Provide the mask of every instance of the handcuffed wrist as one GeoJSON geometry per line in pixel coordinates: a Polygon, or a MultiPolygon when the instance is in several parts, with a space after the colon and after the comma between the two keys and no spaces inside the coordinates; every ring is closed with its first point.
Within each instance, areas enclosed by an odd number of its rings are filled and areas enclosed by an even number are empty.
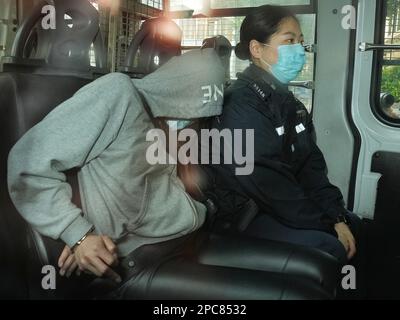
{"type": "Polygon", "coordinates": [[[76,243],[80,240],[94,228],[94,225],[92,224],[83,217],[82,216],[78,216],[63,232],[60,236],[64,243],[71,248],[75,246],[76,243]]]}
{"type": "Polygon", "coordinates": [[[73,251],[80,245],[81,245],[84,240],[93,232],[95,228],[93,226],[81,239],[77,241],[75,245],[71,248],[71,251],[73,251]]]}

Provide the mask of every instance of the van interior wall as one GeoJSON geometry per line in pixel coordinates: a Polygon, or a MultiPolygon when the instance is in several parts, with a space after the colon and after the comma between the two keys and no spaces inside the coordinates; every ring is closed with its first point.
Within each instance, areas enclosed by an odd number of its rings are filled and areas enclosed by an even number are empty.
{"type": "MultiPolygon", "coordinates": [[[[345,199],[348,199],[355,141],[350,127],[351,119],[347,119],[346,104],[346,90],[359,83],[348,83],[348,74],[351,70],[349,63],[350,30],[340,28],[342,16],[340,9],[345,5],[351,4],[351,1],[341,0],[329,1],[319,0],[318,5],[318,23],[317,27],[318,45],[316,68],[316,75],[314,111],[314,118],[318,139],[318,144],[325,155],[329,170],[329,177],[334,185],[339,186],[344,195],[345,199]],[[333,13],[336,8],[337,14],[333,13]]],[[[366,274],[367,298],[372,299],[399,299],[400,275],[398,271],[400,264],[400,254],[399,245],[400,237],[398,232],[400,223],[398,193],[400,186],[398,182],[398,169],[399,153],[379,152],[374,155],[370,170],[383,175],[378,184],[374,220],[366,220],[366,274]]],[[[363,108],[369,108],[369,90],[364,90],[367,101],[362,103],[363,108]]],[[[374,193],[364,192],[363,197],[375,201],[374,193]]],[[[367,72],[362,79],[370,83],[371,72],[367,72]]],[[[366,162],[365,155],[361,155],[361,160],[366,162]]],[[[363,185],[364,190],[372,190],[363,185]]],[[[356,214],[364,213],[358,211],[356,206],[356,214]]],[[[369,140],[362,143],[368,144],[369,140]]]]}
{"type": "Polygon", "coordinates": [[[317,44],[318,42],[316,65],[315,94],[313,117],[318,140],[318,144],[325,156],[329,170],[329,177],[333,184],[338,186],[341,190],[346,201],[348,197],[353,157],[354,140],[346,113],[346,98],[347,80],[349,69],[349,61],[350,30],[341,28],[343,16],[340,9],[347,5],[351,5],[352,0],[339,0],[331,1],[319,0],[318,5],[317,28],[317,44]]]}

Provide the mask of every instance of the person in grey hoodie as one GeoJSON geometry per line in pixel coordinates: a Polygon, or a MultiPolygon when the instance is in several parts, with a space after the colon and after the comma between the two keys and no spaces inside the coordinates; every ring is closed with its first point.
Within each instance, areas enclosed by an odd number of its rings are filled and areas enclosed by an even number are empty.
{"type": "MultiPolygon", "coordinates": [[[[143,98],[160,124],[173,119],[187,120],[211,117],[222,113],[223,96],[216,94],[211,96],[206,88],[223,87],[225,70],[213,49],[193,50],[182,56],[174,58],[155,72],[140,80],[133,80],[124,74],[114,73],[103,77],[82,88],[70,99],[60,105],[21,138],[10,153],[8,163],[8,182],[10,196],[21,215],[42,235],[61,240],[67,245],[58,262],[62,270],[69,274],[78,266],[79,270],[90,272],[99,277],[105,276],[118,282],[125,281],[124,287],[137,288],[138,284],[131,283],[128,279],[139,279],[138,273],[123,273],[135,264],[133,260],[145,248],[158,248],[139,260],[137,269],[147,273],[155,263],[158,267],[168,253],[176,252],[204,223],[206,216],[206,207],[189,196],[177,174],[177,166],[173,164],[150,165],[145,156],[151,142],[146,140],[147,133],[155,127],[154,122],[145,109],[143,98]],[[71,203],[72,190],[66,179],[65,171],[79,167],[78,179],[82,209],[71,203]],[[122,265],[129,258],[125,269],[118,269],[118,264],[122,265]]],[[[311,288],[301,293],[283,289],[289,296],[304,295],[326,297],[320,288],[311,288]]],[[[215,291],[214,297],[235,297],[244,298],[241,288],[234,293],[224,293],[219,289],[215,291]]],[[[195,295],[192,288],[193,297],[213,297],[200,288],[195,295]]],[[[268,276],[264,275],[261,281],[263,288],[269,286],[268,276]]],[[[121,294],[119,298],[134,297],[137,293],[137,289],[134,294],[121,294]]],[[[251,285],[260,286],[260,280],[253,277],[251,285]]],[[[180,271],[181,280],[187,279],[188,275],[180,271]]],[[[257,294],[262,298],[268,298],[260,289],[257,294]]],[[[224,270],[213,270],[220,273],[223,278],[224,270]]],[[[216,280],[204,278],[204,282],[216,280]]]]}

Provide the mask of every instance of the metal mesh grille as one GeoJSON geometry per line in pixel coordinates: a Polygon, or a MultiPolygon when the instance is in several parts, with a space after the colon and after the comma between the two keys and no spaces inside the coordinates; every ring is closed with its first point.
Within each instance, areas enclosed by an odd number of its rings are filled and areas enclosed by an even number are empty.
{"type": "Polygon", "coordinates": [[[162,8],[162,1],[141,0],[140,2],[132,0],[122,0],[121,4],[119,20],[117,43],[116,54],[116,69],[123,65],[130,45],[135,35],[139,30],[143,19],[156,16],[156,12],[151,8],[155,8],[157,9],[162,8]]]}
{"type": "MultiPolygon", "coordinates": [[[[187,19],[179,19],[175,21],[183,31],[183,39],[182,46],[201,46],[204,39],[220,35],[224,35],[231,43],[234,47],[240,40],[240,34],[239,32],[240,26],[244,18],[242,17],[225,17],[221,18],[209,18],[187,19]]],[[[236,73],[244,70],[249,64],[249,62],[237,59],[236,56],[232,53],[231,62],[231,78],[236,78],[236,73]]]]}
{"type": "Polygon", "coordinates": [[[11,51],[12,44],[15,37],[17,24],[13,24],[12,21],[17,19],[16,5],[14,1],[10,0],[2,0],[0,3],[0,58],[5,55],[10,55],[11,51]]]}
{"type": "Polygon", "coordinates": [[[154,8],[162,10],[163,8],[163,0],[140,0],[141,3],[154,8]]]}
{"type": "Polygon", "coordinates": [[[110,71],[116,71],[124,64],[129,47],[135,35],[139,30],[143,19],[159,16],[160,12],[163,7],[163,0],[120,0],[120,3],[116,13],[110,16],[110,9],[106,8],[100,7],[101,16],[104,15],[104,26],[102,23],[102,31],[105,36],[106,44],[108,48],[108,63],[110,71]]]}

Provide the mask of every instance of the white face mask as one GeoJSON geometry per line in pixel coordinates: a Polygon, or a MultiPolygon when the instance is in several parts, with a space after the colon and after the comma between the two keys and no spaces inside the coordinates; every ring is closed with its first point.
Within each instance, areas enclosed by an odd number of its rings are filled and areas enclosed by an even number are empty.
{"type": "MultiPolygon", "coordinates": [[[[305,51],[304,47],[300,44],[294,44],[292,45],[282,45],[278,47],[278,62],[272,66],[266,62],[263,58],[260,58],[260,61],[267,66],[273,75],[282,83],[287,84],[297,78],[304,66],[306,62],[305,51]]],[[[261,43],[263,46],[273,47],[267,44],[261,43]]]]}
{"type": "Polygon", "coordinates": [[[190,120],[168,120],[166,121],[170,129],[176,131],[181,130],[191,125],[192,121],[190,120]]]}

